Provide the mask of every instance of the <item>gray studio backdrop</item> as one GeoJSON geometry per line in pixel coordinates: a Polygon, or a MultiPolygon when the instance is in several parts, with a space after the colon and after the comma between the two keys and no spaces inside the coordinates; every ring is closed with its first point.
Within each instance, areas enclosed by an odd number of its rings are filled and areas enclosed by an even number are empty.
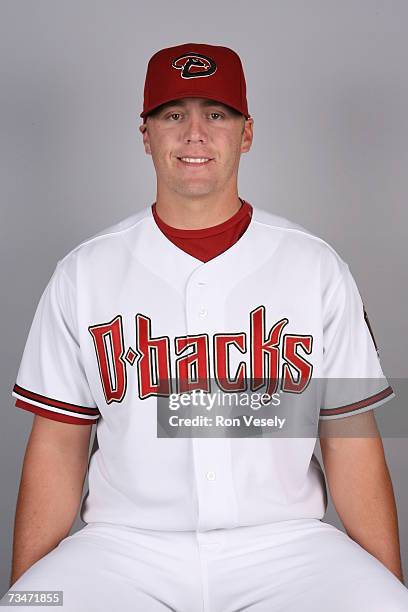
{"type": "MultiPolygon", "coordinates": [[[[152,53],[162,47],[193,41],[230,45],[241,54],[247,78],[249,108],[254,117],[254,144],[250,153],[243,156],[240,173],[240,195],[255,205],[297,221],[330,243],[349,265],[367,308],[381,354],[383,368],[388,377],[407,378],[407,203],[408,73],[406,69],[408,4],[405,0],[279,1],[207,0],[200,9],[186,1],[144,3],[127,0],[2,0],[0,4],[0,86],[1,292],[1,371],[2,409],[0,451],[1,455],[0,592],[5,592],[9,575],[14,511],[24,451],[32,423],[32,414],[16,408],[10,395],[35,308],[59,258],[84,239],[154,201],[155,177],[151,158],[144,154],[138,129],[146,64],[152,53]]],[[[397,497],[404,564],[408,569],[408,493],[403,471],[408,459],[407,440],[403,437],[383,440],[397,497]]],[[[341,527],[331,502],[325,520],[341,527]]],[[[73,530],[83,526],[78,519],[73,530]]],[[[318,443],[315,454],[321,459],[318,443]]]]}

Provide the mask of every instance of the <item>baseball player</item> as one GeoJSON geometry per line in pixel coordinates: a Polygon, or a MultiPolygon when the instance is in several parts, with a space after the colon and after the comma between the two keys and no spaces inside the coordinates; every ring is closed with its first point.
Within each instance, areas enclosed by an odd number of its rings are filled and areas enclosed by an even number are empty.
{"type": "Polygon", "coordinates": [[[258,203],[238,197],[237,181],[240,156],[251,149],[254,122],[248,111],[245,79],[239,55],[228,47],[190,43],[157,51],[147,65],[141,131],[146,153],[152,156],[157,178],[156,201],[78,245],[59,260],[38,304],[13,390],[16,406],[35,414],[23,469],[16,515],[10,595],[23,591],[62,592],[64,610],[73,611],[282,612],[351,611],[392,612],[408,610],[408,594],[401,571],[395,503],[379,437],[320,438],[328,487],[346,532],[322,521],[328,501],[324,473],[314,454],[317,427],[338,423],[373,423],[373,411],[395,396],[384,374],[363,302],[348,265],[327,242],[286,218],[271,213],[268,198],[258,203]],[[197,431],[181,409],[169,403],[198,392],[209,398],[216,384],[226,396],[254,398],[256,391],[287,402],[290,411],[273,404],[263,406],[258,430],[245,433],[246,417],[253,423],[256,412],[249,407],[235,436],[221,409],[217,411],[225,433],[217,436],[214,413],[206,407],[207,420],[197,431]],[[87,467],[90,485],[79,512],[86,526],[68,536],[78,508],[87,467]],[[288,435],[292,423],[308,426],[313,435],[288,435]],[[89,435],[95,423],[97,436],[88,462],[89,435]],[[344,382],[357,379],[357,387],[344,382]]]}

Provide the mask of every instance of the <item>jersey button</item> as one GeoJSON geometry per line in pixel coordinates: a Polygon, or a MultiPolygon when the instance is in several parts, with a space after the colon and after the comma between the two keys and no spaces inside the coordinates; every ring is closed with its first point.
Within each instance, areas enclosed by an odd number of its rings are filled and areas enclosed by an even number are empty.
{"type": "Polygon", "coordinates": [[[208,312],[206,308],[202,307],[199,312],[199,316],[202,318],[205,318],[207,316],[208,312]]]}
{"type": "Polygon", "coordinates": [[[213,471],[208,471],[206,475],[206,478],[210,481],[214,481],[216,478],[216,473],[213,471]]]}

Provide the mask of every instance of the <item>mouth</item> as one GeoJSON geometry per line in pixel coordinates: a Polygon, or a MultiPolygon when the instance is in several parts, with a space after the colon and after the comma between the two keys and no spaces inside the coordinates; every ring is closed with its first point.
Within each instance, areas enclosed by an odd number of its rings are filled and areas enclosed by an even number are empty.
{"type": "Polygon", "coordinates": [[[213,161],[213,158],[203,157],[189,157],[185,156],[187,157],[177,157],[178,161],[184,165],[184,166],[193,167],[200,167],[205,166],[209,164],[213,161]]]}

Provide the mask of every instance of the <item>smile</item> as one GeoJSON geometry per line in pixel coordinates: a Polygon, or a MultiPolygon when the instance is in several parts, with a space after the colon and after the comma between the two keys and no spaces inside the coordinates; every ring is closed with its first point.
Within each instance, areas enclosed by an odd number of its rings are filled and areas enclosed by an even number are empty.
{"type": "Polygon", "coordinates": [[[213,160],[210,158],[202,157],[204,158],[183,157],[178,157],[177,159],[182,163],[185,165],[196,166],[203,166],[207,164],[213,160]]]}

